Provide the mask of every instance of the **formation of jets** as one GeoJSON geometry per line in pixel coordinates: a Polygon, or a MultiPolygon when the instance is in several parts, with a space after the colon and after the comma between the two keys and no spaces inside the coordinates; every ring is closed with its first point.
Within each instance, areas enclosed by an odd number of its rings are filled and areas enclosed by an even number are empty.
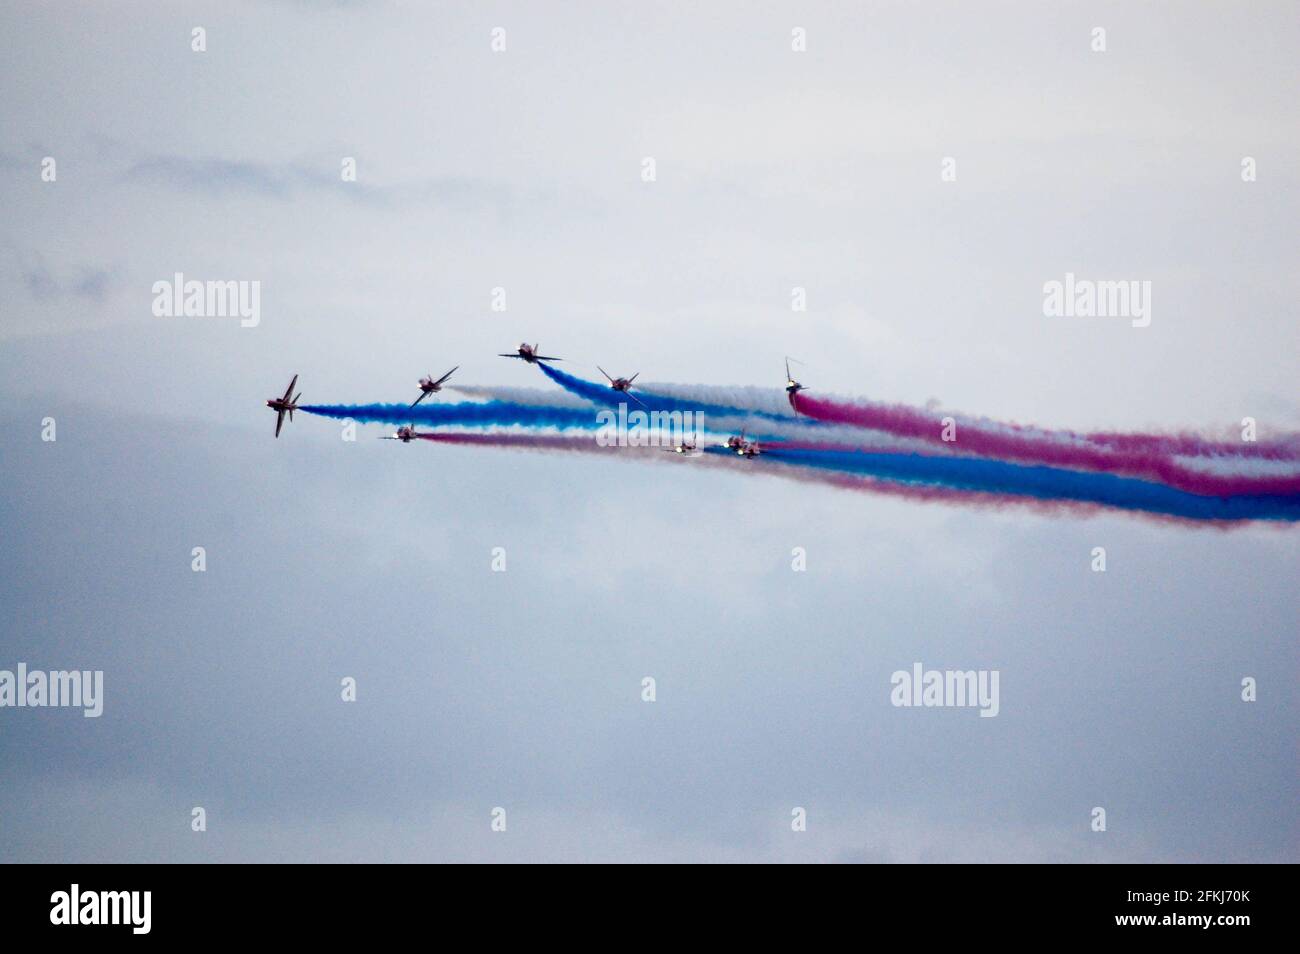
{"type": "MultiPolygon", "coordinates": [[[[265,405],[277,413],[275,436],[279,437],[286,414],[291,422],[302,393],[293,393],[299,376],[295,373],[282,397],[268,399],[265,405]]],[[[762,453],[759,442],[746,439],[743,429],[739,434],[727,438],[726,448],[750,460],[762,453]]],[[[434,379],[431,374],[419,380],[420,396],[411,404],[412,409],[431,394],[438,393],[459,366],[455,366],[438,379],[434,379]]],[[[558,361],[563,359],[537,354],[540,345],[521,343],[515,353],[502,353],[502,357],[521,359],[530,364],[546,361],[558,361]]],[[[643,407],[647,405],[629,391],[640,372],[635,373],[629,378],[612,376],[597,366],[609,382],[610,388],[626,395],[643,407]]],[[[785,388],[791,404],[798,413],[794,398],[798,391],[807,389],[792,377],[790,371],[790,359],[786,358],[785,368],[787,379],[785,388]]],[[[405,425],[398,428],[395,433],[380,438],[408,443],[421,436],[412,426],[405,425]]],[[[692,441],[682,441],[669,450],[674,453],[695,456],[696,444],[692,441]]]]}
{"type": "Polygon", "coordinates": [[[747,440],[743,428],[738,436],[729,437],[726,444],[727,448],[735,452],[740,456],[750,459],[760,455],[762,451],[758,442],[747,440]]]}

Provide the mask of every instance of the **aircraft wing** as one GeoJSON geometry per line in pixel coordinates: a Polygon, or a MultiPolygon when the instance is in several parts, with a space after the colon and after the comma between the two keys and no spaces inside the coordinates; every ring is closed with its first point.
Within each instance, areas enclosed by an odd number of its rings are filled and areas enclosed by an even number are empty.
{"type": "Polygon", "coordinates": [[[510,358],[522,358],[523,356],[519,354],[515,353],[508,354],[504,353],[500,353],[499,356],[510,358]]]}
{"type": "Polygon", "coordinates": [[[277,413],[277,421],[275,433],[275,437],[279,438],[285,414],[285,410],[279,410],[277,413]]]}
{"type": "Polygon", "coordinates": [[[298,375],[295,373],[283,397],[284,401],[289,402],[293,393],[294,388],[298,379],[298,375]]]}
{"type": "Polygon", "coordinates": [[[547,356],[534,355],[534,360],[540,360],[559,361],[563,359],[557,357],[547,356]]]}
{"type": "Polygon", "coordinates": [[[633,394],[628,391],[623,391],[624,395],[634,401],[643,408],[648,409],[647,405],[637,397],[633,394]]]}
{"type": "Polygon", "coordinates": [[[433,392],[422,391],[421,395],[412,403],[411,407],[413,408],[417,405],[426,397],[433,392]]]}
{"type": "Polygon", "coordinates": [[[447,381],[458,368],[458,365],[445,374],[435,382],[435,386],[440,385],[447,381]]]}

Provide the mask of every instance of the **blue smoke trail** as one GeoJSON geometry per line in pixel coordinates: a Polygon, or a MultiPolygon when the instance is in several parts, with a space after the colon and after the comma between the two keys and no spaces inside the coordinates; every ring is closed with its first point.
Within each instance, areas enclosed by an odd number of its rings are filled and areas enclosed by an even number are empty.
{"type": "MultiPolygon", "coordinates": [[[[642,390],[634,387],[633,392],[649,411],[680,412],[694,412],[716,417],[749,417],[779,421],[786,424],[798,422],[812,428],[823,426],[820,422],[805,418],[748,408],[743,408],[681,399],[642,390]]],[[[605,385],[578,378],[544,363],[539,363],[543,373],[566,390],[594,403],[608,407],[617,408],[620,403],[626,403],[632,411],[638,408],[637,404],[625,395],[605,385]]]]}
{"type": "Polygon", "coordinates": [[[932,485],[961,490],[1031,497],[1042,501],[1069,500],[1198,520],[1300,520],[1300,495],[1243,495],[1224,497],[1202,496],[1156,483],[1111,474],[1068,470],[1040,465],[1020,465],[990,459],[846,451],[766,448],[762,455],[790,463],[908,483],[932,485]]]}
{"type": "Polygon", "coordinates": [[[381,423],[438,426],[514,426],[565,429],[595,429],[602,426],[593,409],[529,405],[498,401],[443,404],[423,403],[413,408],[406,404],[304,405],[298,410],[321,416],[339,419],[350,419],[363,423],[381,423]]]}
{"type": "MultiPolygon", "coordinates": [[[[1200,495],[1143,480],[1104,473],[1069,470],[1050,466],[1016,464],[984,458],[824,449],[785,448],[768,443],[760,456],[809,468],[869,476],[898,483],[1050,501],[1074,501],[1195,520],[1300,520],[1300,495],[1243,495],[1216,497],[1200,495]]],[[[304,405],[299,409],[309,414],[368,423],[411,424],[435,427],[512,427],[594,430],[604,425],[595,409],[491,401],[409,406],[404,404],[304,405]]],[[[600,404],[617,403],[622,395],[591,384],[600,393],[600,404]]],[[[724,448],[705,447],[706,452],[733,454],[724,448]]],[[[737,410],[717,406],[714,413],[734,414],[737,410]]],[[[586,383],[565,374],[570,382],[586,383]]]]}
{"type": "MultiPolygon", "coordinates": [[[[337,419],[350,419],[362,423],[378,423],[460,427],[511,427],[597,430],[616,425],[621,418],[608,413],[618,407],[617,392],[610,392],[616,395],[614,408],[573,407],[519,403],[509,401],[463,402],[447,404],[420,404],[413,408],[405,404],[305,405],[298,409],[304,412],[337,419]]],[[[624,423],[630,433],[646,423],[646,413],[630,402],[624,423]]],[[[763,441],[782,440],[780,436],[753,434],[752,439],[763,441]]]]}

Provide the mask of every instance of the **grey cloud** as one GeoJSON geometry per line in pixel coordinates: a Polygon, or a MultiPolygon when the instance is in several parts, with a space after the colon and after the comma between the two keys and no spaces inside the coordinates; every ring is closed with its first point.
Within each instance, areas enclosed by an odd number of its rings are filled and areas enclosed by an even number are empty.
{"type": "Polygon", "coordinates": [[[172,156],[152,156],[131,163],[123,175],[124,181],[217,198],[244,196],[271,198],[287,202],[301,196],[332,196],[342,199],[387,208],[409,203],[433,203],[451,206],[508,206],[516,200],[516,190],[484,180],[452,176],[376,185],[367,181],[364,173],[355,181],[343,181],[340,175],[341,156],[325,158],[316,163],[297,162],[276,164],[242,160],[172,156]]]}
{"type": "Polygon", "coordinates": [[[155,157],[134,163],[125,174],[129,181],[159,185],[217,196],[239,192],[273,196],[282,198],[288,196],[294,179],[285,170],[253,163],[212,159],[189,159],[177,157],[155,157]]]}
{"type": "Polygon", "coordinates": [[[63,299],[79,299],[103,305],[118,283],[118,271],[113,268],[89,266],[77,266],[57,275],[46,265],[43,258],[38,258],[34,263],[21,267],[21,277],[24,285],[36,301],[48,302],[63,299]]]}

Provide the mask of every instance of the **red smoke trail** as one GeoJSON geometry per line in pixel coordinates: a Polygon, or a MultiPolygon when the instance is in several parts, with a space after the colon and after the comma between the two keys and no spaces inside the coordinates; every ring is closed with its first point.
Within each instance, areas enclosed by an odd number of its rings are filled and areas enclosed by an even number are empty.
{"type": "Polygon", "coordinates": [[[1134,433],[1092,432],[1080,436],[1095,444],[1126,452],[1145,452],[1194,457],[1234,457],[1280,461],[1300,461],[1300,442],[1294,436],[1273,441],[1251,442],[1211,441],[1194,434],[1175,434],[1165,435],[1134,433]]]}
{"type": "MultiPolygon", "coordinates": [[[[971,491],[926,485],[914,485],[849,474],[839,474],[808,469],[786,461],[738,462],[729,454],[706,454],[690,459],[689,466],[720,467],[744,472],[764,474],[796,482],[897,498],[915,502],[959,504],[990,509],[1019,508],[1046,514],[1073,513],[1079,515],[1089,515],[1105,509],[1096,505],[1069,501],[1047,501],[1016,495],[971,491]]],[[[612,456],[631,453],[645,460],[645,451],[662,453],[664,462],[682,456],[666,454],[665,448],[600,446],[593,438],[558,435],[531,435],[512,433],[438,433],[416,435],[419,439],[435,443],[548,451],[608,454],[612,456]]]]}
{"type": "MultiPolygon", "coordinates": [[[[1106,512],[1107,508],[1092,503],[1064,500],[1047,500],[1026,496],[896,482],[867,476],[810,469],[792,462],[763,457],[750,461],[739,461],[729,453],[707,453],[681,462],[681,466],[719,468],[771,476],[796,482],[923,503],[958,505],[996,511],[1015,509],[1050,516],[1070,515],[1084,517],[1106,512]]],[[[532,435],[513,433],[439,433],[417,435],[420,439],[434,443],[533,450],[603,454],[626,460],[677,461],[680,455],[665,453],[663,448],[600,446],[593,438],[558,435],[532,435]]],[[[1163,524],[1206,526],[1222,530],[1235,529],[1243,524],[1229,520],[1191,520],[1181,517],[1135,511],[1127,516],[1163,524]]]]}
{"type": "Polygon", "coordinates": [[[436,443],[505,447],[554,451],[597,452],[607,453],[622,450],[644,450],[638,447],[626,448],[599,445],[594,436],[533,435],[509,433],[487,433],[481,434],[459,433],[422,433],[416,435],[419,439],[436,443]]]}
{"type": "MultiPolygon", "coordinates": [[[[932,414],[902,405],[850,404],[817,399],[798,393],[791,395],[791,403],[801,413],[818,420],[867,428],[932,442],[948,451],[965,452],[1003,460],[1126,475],[1151,479],[1188,492],[1208,496],[1228,496],[1245,494],[1300,495],[1300,476],[1261,476],[1225,475],[1194,469],[1173,460],[1170,451],[1141,450],[1136,448],[1160,446],[1160,442],[1191,442],[1193,438],[1164,438],[1157,435],[1107,435],[1113,447],[1071,442],[1084,439],[1072,434],[1042,435],[1027,431],[1007,433],[971,422],[957,422],[954,442],[943,442],[940,421],[932,414]]],[[[1239,459],[1287,453],[1286,445],[1272,444],[1255,453],[1256,446],[1200,443],[1200,448],[1232,448],[1223,455],[1239,459]]],[[[808,444],[803,449],[839,449],[808,444]]]]}

